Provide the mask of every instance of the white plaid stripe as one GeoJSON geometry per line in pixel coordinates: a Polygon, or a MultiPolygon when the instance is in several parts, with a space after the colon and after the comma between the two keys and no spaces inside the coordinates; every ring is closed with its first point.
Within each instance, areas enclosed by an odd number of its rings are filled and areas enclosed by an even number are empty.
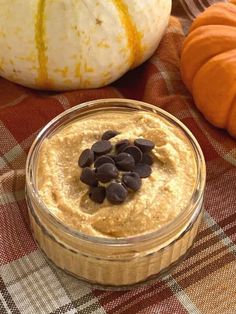
{"type": "Polygon", "coordinates": [[[74,301],[87,295],[91,293],[91,289],[87,286],[89,285],[84,284],[75,278],[67,274],[58,268],[54,266],[51,263],[50,267],[51,266],[57,277],[60,281],[66,292],[69,296],[72,302],[73,301],[74,301]]]}
{"type": "MultiPolygon", "coordinates": [[[[151,75],[146,84],[146,89],[149,94],[149,92],[151,87],[158,81],[163,81],[161,80],[165,79],[165,83],[168,91],[170,94],[173,94],[173,89],[172,85],[171,80],[165,73],[164,71],[162,72],[156,73],[152,75],[151,75]]],[[[158,95],[158,91],[156,91],[156,95],[158,95]]],[[[147,97],[146,93],[144,96],[145,97],[147,97]]],[[[153,61],[152,63],[156,65],[153,61]]],[[[158,99],[156,96],[155,99],[158,99]]],[[[152,92],[155,93],[155,91],[152,92]]]]}
{"type": "Polygon", "coordinates": [[[22,313],[30,314],[33,313],[49,313],[54,310],[63,305],[71,302],[65,291],[44,259],[39,251],[36,251],[18,260],[5,265],[0,268],[3,279],[9,292],[12,296],[16,305],[22,313]]]}
{"type": "Polygon", "coordinates": [[[224,231],[216,222],[210,214],[206,212],[205,215],[205,220],[207,223],[209,227],[211,227],[214,232],[215,235],[219,236],[219,237],[225,246],[229,248],[227,249],[234,254],[236,257],[236,246],[234,242],[228,237],[224,231]]]}
{"type": "MultiPolygon", "coordinates": [[[[186,260],[179,264],[177,268],[173,270],[172,275],[178,282],[183,280],[187,278],[191,279],[194,273],[200,272],[203,268],[208,266],[217,259],[222,257],[228,253],[227,248],[223,243],[224,242],[219,241],[219,237],[212,232],[210,234],[195,242],[195,244],[190,254],[186,260]],[[213,244],[204,246],[200,252],[197,248],[202,244],[207,243],[213,239],[211,238],[216,238],[216,240],[213,244]]],[[[204,222],[200,226],[200,232],[208,228],[208,225],[206,224],[204,218],[204,222]]]]}
{"type": "Polygon", "coordinates": [[[100,306],[96,297],[91,294],[91,289],[76,279],[68,275],[46,261],[39,250],[38,250],[22,258],[0,267],[0,272],[9,292],[13,297],[15,303],[22,313],[48,313],[53,312],[62,307],[68,305],[69,309],[60,313],[76,313],[80,312],[89,313],[105,313],[104,309],[100,306]],[[75,302],[80,299],[80,302],[75,302]]]}
{"type": "Polygon", "coordinates": [[[70,108],[71,108],[70,104],[66,96],[60,94],[58,95],[53,96],[50,98],[55,98],[63,107],[64,110],[66,110],[70,108]]]}
{"type": "MultiPolygon", "coordinates": [[[[217,268],[217,271],[215,271],[213,276],[204,276],[199,283],[193,283],[192,287],[190,286],[183,290],[189,294],[193,297],[191,299],[195,301],[200,308],[199,309],[201,313],[212,313],[219,314],[217,313],[231,314],[236,313],[235,300],[235,286],[231,284],[232,280],[232,276],[236,270],[236,265],[235,260],[229,264],[225,264],[223,268],[217,268]],[[195,284],[199,288],[195,290],[195,284]]],[[[229,253],[232,246],[231,241],[210,215],[206,212],[204,220],[209,223],[206,223],[206,227],[210,227],[212,230],[211,237],[216,235],[223,240],[213,245],[207,247],[205,250],[208,250],[207,254],[208,260],[212,259],[217,261],[219,254],[217,256],[214,251],[210,250],[212,246],[217,246],[222,245],[222,247],[226,247],[229,253]],[[220,228],[221,232],[218,232],[220,228]]],[[[204,266],[205,262],[202,262],[198,257],[198,264],[204,266]]],[[[191,269],[191,265],[188,265],[188,269],[191,269]]],[[[184,269],[183,263],[180,268],[184,269]]],[[[210,266],[214,268],[214,263],[210,266]]],[[[191,257],[187,260],[190,261],[191,257]]],[[[189,313],[195,313],[190,311],[189,313]]],[[[211,269],[209,266],[209,271],[211,269]]],[[[178,281],[180,279],[178,276],[178,281]]],[[[202,255],[202,251],[200,254],[202,255]]],[[[187,273],[188,271],[184,272],[187,273]]]]}
{"type": "MultiPolygon", "coordinates": [[[[14,301],[19,309],[24,313],[38,313],[38,311],[47,311],[44,313],[50,313],[67,304],[70,304],[72,308],[65,312],[68,313],[78,313],[71,302],[87,296],[82,305],[76,305],[76,308],[84,310],[88,309],[91,312],[104,313],[104,311],[98,303],[97,299],[91,294],[91,290],[75,280],[79,285],[76,290],[73,290],[74,294],[73,296],[72,289],[69,289],[73,298],[68,297],[68,293],[64,289],[56,277],[55,274],[42,257],[39,258],[38,253],[34,252],[29,255],[1,267],[0,269],[6,284],[8,283],[8,291],[14,295],[14,301]],[[48,295],[53,296],[53,287],[55,284],[55,291],[62,291],[60,298],[62,302],[58,302],[58,297],[54,296],[52,299],[45,301],[48,295]],[[43,286],[46,278],[51,278],[50,283],[50,289],[43,286]],[[34,291],[34,296],[31,295],[31,292],[27,287],[31,286],[32,291],[34,291]],[[44,265],[40,265],[39,260],[44,261],[44,265]],[[36,255],[37,253],[37,258],[31,258],[36,255]],[[5,267],[9,269],[4,269],[5,267]]],[[[12,162],[21,156],[25,159],[26,155],[22,147],[27,150],[30,146],[37,132],[36,132],[20,144],[22,145],[17,144],[4,155],[4,159],[0,157],[0,166],[5,168],[7,164],[5,161],[12,162]]],[[[0,204],[3,205],[9,204],[24,199],[24,190],[19,190],[12,193],[1,193],[0,198],[0,204]]],[[[5,134],[13,140],[8,142],[9,146],[15,143],[15,139],[2,123],[2,130],[5,134]]],[[[68,283],[71,282],[71,277],[66,274],[68,283]]],[[[6,309],[6,304],[3,305],[6,309]]],[[[4,177],[7,176],[5,172],[4,177]]]]}
{"type": "Polygon", "coordinates": [[[29,274],[38,270],[39,269],[43,268],[46,264],[45,260],[41,256],[41,254],[39,250],[37,250],[19,259],[8,264],[7,264],[0,266],[0,269],[1,275],[6,285],[7,286],[11,285],[15,283],[25,277],[29,274]]]}
{"type": "Polygon", "coordinates": [[[112,86],[109,86],[109,87],[112,91],[113,92],[115,93],[117,97],[119,97],[123,98],[124,97],[122,93],[116,88],[112,86]]]}
{"type": "Polygon", "coordinates": [[[12,101],[7,103],[3,105],[1,105],[1,109],[8,107],[10,107],[14,106],[18,104],[23,100],[29,96],[28,94],[22,94],[22,95],[12,101]]]}
{"type": "Polygon", "coordinates": [[[188,313],[195,314],[201,314],[197,307],[192,301],[188,295],[182,289],[174,278],[170,275],[167,276],[163,278],[163,279],[173,292],[183,306],[188,312],[188,313]]]}
{"type": "Polygon", "coordinates": [[[10,313],[10,311],[7,304],[4,299],[1,293],[0,294],[0,312],[1,314],[10,313]]]}
{"type": "Polygon", "coordinates": [[[166,34],[180,34],[180,30],[178,29],[174,26],[169,26],[167,30],[166,29],[166,34]]]}
{"type": "Polygon", "coordinates": [[[131,290],[124,296],[118,297],[115,301],[115,299],[107,303],[107,307],[109,303],[109,307],[110,311],[112,311],[117,314],[122,314],[124,310],[128,311],[127,310],[132,306],[138,303],[143,300],[143,302],[150,297],[151,297],[157,293],[157,291],[160,292],[165,288],[165,285],[160,286],[156,290],[154,284],[151,285],[146,287],[146,286],[133,290],[131,290]],[[126,301],[126,306],[121,303],[125,302],[126,301]],[[116,308],[119,304],[119,309],[116,308]],[[150,288],[154,287],[153,288],[153,289],[150,288]],[[115,307],[116,309],[114,310],[115,307]]]}
{"type": "Polygon", "coordinates": [[[17,191],[13,193],[14,192],[4,193],[5,194],[1,193],[0,196],[0,205],[5,205],[16,201],[20,201],[25,199],[25,190],[19,190],[17,191]]]}
{"type": "Polygon", "coordinates": [[[0,158],[0,169],[4,168],[5,166],[6,168],[6,164],[4,160],[2,159],[4,158],[0,158]]]}
{"type": "MultiPolygon", "coordinates": [[[[69,297],[72,302],[74,307],[80,311],[84,311],[84,313],[100,313],[102,314],[106,312],[104,310],[99,303],[97,298],[93,295],[90,287],[73,277],[67,274],[50,263],[52,269],[69,297]]],[[[70,304],[68,304],[69,308],[70,304]]]]}
{"type": "Polygon", "coordinates": [[[1,148],[4,147],[4,152],[1,152],[5,154],[7,152],[13,148],[11,147],[17,146],[18,144],[16,140],[12,135],[10,131],[6,127],[0,119],[0,128],[1,148]]]}
{"type": "Polygon", "coordinates": [[[175,117],[181,120],[185,119],[190,117],[190,114],[188,110],[181,110],[175,113],[175,117]]]}
{"type": "Polygon", "coordinates": [[[224,149],[224,145],[213,138],[210,135],[205,129],[205,128],[202,124],[202,118],[200,118],[200,114],[197,110],[190,107],[189,108],[191,114],[194,118],[195,121],[208,140],[212,145],[219,156],[234,166],[236,166],[236,157],[235,152],[236,150],[234,149],[227,153],[224,149]]]}
{"type": "Polygon", "coordinates": [[[234,149],[232,149],[229,153],[225,154],[225,160],[229,161],[230,160],[232,161],[235,166],[236,164],[236,148],[234,149]]]}
{"type": "Polygon", "coordinates": [[[102,307],[98,308],[96,307],[98,306],[93,307],[94,304],[98,302],[97,298],[93,296],[93,298],[89,298],[88,302],[87,302],[82,305],[78,305],[80,306],[76,308],[79,310],[79,313],[89,313],[102,314],[106,314],[105,310],[102,307]]]}
{"type": "Polygon", "coordinates": [[[4,158],[7,159],[8,162],[11,163],[21,155],[25,155],[24,156],[26,159],[26,154],[23,150],[19,144],[18,144],[15,146],[10,150],[6,153],[5,152],[4,158]]]}
{"type": "MultiPolygon", "coordinates": [[[[144,98],[149,100],[150,101],[148,97],[149,93],[150,86],[151,88],[156,81],[161,80],[161,79],[160,75],[159,75],[155,73],[156,74],[151,75],[148,79],[147,83],[146,84],[144,96],[144,98]]],[[[153,96],[152,94],[153,99],[159,99],[157,98],[158,96],[158,91],[154,89],[153,90],[153,96]]]]}
{"type": "Polygon", "coordinates": [[[166,84],[168,92],[170,95],[174,94],[174,90],[173,88],[172,81],[174,77],[177,78],[176,72],[164,71],[160,72],[160,73],[166,84]]]}
{"type": "Polygon", "coordinates": [[[0,170],[1,170],[7,166],[6,160],[7,160],[10,164],[20,157],[20,161],[22,162],[22,166],[24,166],[27,155],[25,152],[29,149],[33,141],[40,130],[40,129],[35,132],[19,144],[17,143],[15,139],[10,132],[4,125],[0,119],[0,134],[5,134],[3,135],[5,136],[1,135],[1,146],[5,148],[5,150],[4,157],[0,157],[0,170]]]}
{"type": "Polygon", "coordinates": [[[31,274],[12,285],[8,286],[8,290],[12,296],[15,303],[21,312],[27,314],[34,313],[38,313],[42,312],[49,313],[57,308],[57,307],[69,302],[70,302],[69,298],[65,294],[64,290],[48,266],[45,267],[31,274]]]}
{"type": "Polygon", "coordinates": [[[23,167],[26,159],[26,154],[20,145],[18,144],[16,140],[11,133],[4,125],[0,119],[1,144],[1,147],[4,147],[4,152],[0,152],[4,155],[0,158],[0,174],[6,171],[7,170],[14,168],[14,169],[23,167]]]}
{"type": "Polygon", "coordinates": [[[172,84],[173,80],[177,80],[181,81],[181,79],[179,71],[167,71],[166,67],[161,60],[155,56],[150,60],[150,64],[151,63],[157,68],[158,76],[156,74],[151,76],[148,81],[149,85],[151,80],[157,81],[156,80],[160,74],[162,81],[163,79],[167,87],[168,93],[170,95],[174,94],[174,89],[172,84]]]}
{"type": "Polygon", "coordinates": [[[41,129],[41,128],[39,129],[27,138],[20,143],[20,145],[24,151],[28,151],[32,144],[32,143],[37,135],[41,129]]]}

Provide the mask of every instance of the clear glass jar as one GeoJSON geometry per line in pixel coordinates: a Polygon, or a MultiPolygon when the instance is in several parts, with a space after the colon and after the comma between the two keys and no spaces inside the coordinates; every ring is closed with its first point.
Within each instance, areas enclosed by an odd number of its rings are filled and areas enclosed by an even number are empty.
{"type": "Polygon", "coordinates": [[[201,220],[203,208],[203,198],[206,174],[204,158],[200,147],[196,140],[191,133],[183,124],[170,114],[152,105],[137,101],[122,99],[106,99],[88,102],[74,107],[59,115],[44,127],[35,140],[29,152],[26,167],[26,195],[32,232],[36,242],[49,259],[60,268],[82,280],[104,287],[124,287],[128,288],[166,273],[170,268],[181,260],[192,246],[195,237],[201,220]],[[194,191],[187,207],[183,208],[180,214],[171,222],[160,229],[140,235],[123,238],[106,238],[87,235],[72,229],[61,222],[45,205],[39,195],[36,182],[36,173],[38,156],[42,142],[73,121],[101,112],[108,112],[131,112],[142,111],[151,112],[163,118],[180,129],[191,145],[195,155],[197,170],[196,182],[194,191]]]}

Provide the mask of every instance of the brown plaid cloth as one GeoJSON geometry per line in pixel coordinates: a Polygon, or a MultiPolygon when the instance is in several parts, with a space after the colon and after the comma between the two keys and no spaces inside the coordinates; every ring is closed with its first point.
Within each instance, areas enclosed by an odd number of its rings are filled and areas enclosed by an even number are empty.
{"type": "MultiPolygon", "coordinates": [[[[144,313],[195,313],[213,313],[232,314],[236,313],[236,286],[235,282],[236,260],[236,142],[225,132],[211,126],[196,109],[180,78],[179,64],[183,34],[179,21],[173,17],[163,41],[154,56],[145,64],[129,73],[111,86],[97,90],[86,90],[62,93],[47,93],[34,91],[0,79],[0,196],[0,313],[144,313]],[[25,179],[25,163],[28,150],[37,133],[48,121],[64,110],[87,100],[109,97],[122,97],[138,99],[160,106],[184,122],[196,136],[204,152],[207,164],[207,184],[205,202],[206,213],[195,245],[187,259],[165,278],[145,287],[123,292],[99,291],[84,285],[49,264],[35,245],[30,232],[24,193],[25,179]]],[[[180,16],[186,30],[190,21],[214,0],[173,0],[173,15],[180,16]]]]}

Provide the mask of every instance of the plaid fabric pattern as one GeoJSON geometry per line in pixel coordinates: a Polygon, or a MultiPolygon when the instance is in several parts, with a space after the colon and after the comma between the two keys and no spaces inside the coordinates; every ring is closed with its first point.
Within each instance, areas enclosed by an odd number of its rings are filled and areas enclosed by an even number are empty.
{"type": "MultiPolygon", "coordinates": [[[[190,96],[182,83],[179,71],[180,54],[184,35],[179,19],[172,17],[169,26],[160,46],[152,58],[142,66],[130,72],[111,86],[95,90],[85,90],[62,93],[51,93],[35,91],[14,84],[0,78],[0,249],[0,313],[112,313],[176,313],[211,314],[216,313],[232,314],[236,313],[236,286],[234,282],[236,267],[236,142],[225,131],[219,130],[210,125],[196,109],[190,96]],[[129,291],[117,292],[96,290],[81,283],[48,263],[33,241],[30,231],[24,194],[25,180],[25,164],[27,153],[36,135],[45,124],[59,113],[79,103],[89,100],[110,97],[124,97],[142,100],[160,106],[180,119],[194,134],[202,147],[207,163],[207,183],[205,199],[206,212],[195,244],[188,257],[170,274],[157,282],[129,291]]],[[[185,31],[193,18],[199,14],[205,7],[217,1],[211,0],[173,0],[173,14],[180,18],[185,31]]]]}

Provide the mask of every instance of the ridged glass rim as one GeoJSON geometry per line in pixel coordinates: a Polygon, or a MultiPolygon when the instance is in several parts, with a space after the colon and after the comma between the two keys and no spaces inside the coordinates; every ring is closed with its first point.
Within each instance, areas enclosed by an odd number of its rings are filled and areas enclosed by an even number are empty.
{"type": "Polygon", "coordinates": [[[130,99],[108,98],[89,101],[77,105],[59,114],[43,127],[34,140],[28,153],[26,164],[26,192],[30,198],[32,197],[37,206],[41,208],[52,218],[50,222],[63,231],[71,236],[90,242],[111,245],[130,245],[135,243],[142,242],[156,238],[161,238],[167,235],[177,229],[183,220],[184,217],[189,216],[189,223],[198,216],[201,209],[200,205],[202,201],[205,186],[206,176],[206,169],[204,157],[201,149],[196,139],[189,129],[178,119],[171,114],[160,108],[144,102],[130,99]],[[123,108],[155,113],[176,126],[182,131],[189,141],[195,153],[197,169],[197,176],[194,190],[187,206],[181,210],[180,214],[172,221],[159,229],[151,231],[147,233],[126,237],[113,238],[93,236],[81,232],[66,225],[55,215],[50,211],[40,197],[35,183],[32,179],[35,174],[32,170],[34,162],[43,140],[54,133],[50,129],[55,126],[60,127],[64,126],[77,118],[69,120],[70,116],[87,108],[93,113],[92,108],[95,112],[102,109],[95,106],[102,105],[102,103],[107,110],[120,110],[123,108]],[[66,117],[69,117],[65,124],[60,124],[60,121],[66,117]]]}

